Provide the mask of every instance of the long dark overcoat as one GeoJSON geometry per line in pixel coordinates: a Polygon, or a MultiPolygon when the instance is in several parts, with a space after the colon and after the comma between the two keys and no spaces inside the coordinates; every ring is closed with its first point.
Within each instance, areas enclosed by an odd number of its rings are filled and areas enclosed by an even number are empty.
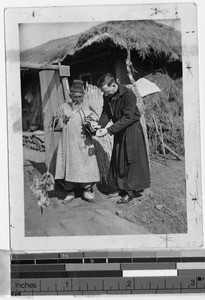
{"type": "Polygon", "coordinates": [[[135,191],[145,189],[150,187],[150,175],[148,158],[143,130],[140,121],[140,113],[136,103],[136,96],[132,91],[119,83],[117,92],[112,97],[104,96],[104,101],[103,110],[99,122],[102,128],[106,126],[111,119],[113,123],[108,129],[108,133],[114,136],[114,142],[110,166],[109,176],[108,177],[110,184],[122,190],[130,190],[135,191]]]}

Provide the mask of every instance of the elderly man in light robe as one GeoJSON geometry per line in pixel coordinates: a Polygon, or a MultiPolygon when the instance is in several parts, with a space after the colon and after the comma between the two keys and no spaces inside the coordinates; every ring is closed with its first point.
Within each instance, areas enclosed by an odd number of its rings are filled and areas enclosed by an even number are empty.
{"type": "Polygon", "coordinates": [[[98,126],[94,118],[94,113],[90,111],[87,105],[83,101],[85,92],[84,89],[83,82],[79,80],[74,80],[70,90],[70,102],[63,103],[58,110],[59,111],[53,113],[52,128],[56,131],[62,131],[59,143],[57,155],[55,179],[60,179],[61,185],[62,183],[67,190],[68,194],[65,200],[71,200],[74,198],[73,189],[77,186],[83,189],[83,198],[90,202],[94,202],[94,197],[93,186],[95,183],[100,181],[100,175],[93,141],[92,134],[98,126]],[[88,123],[89,120],[89,127],[87,127],[88,123]]]}

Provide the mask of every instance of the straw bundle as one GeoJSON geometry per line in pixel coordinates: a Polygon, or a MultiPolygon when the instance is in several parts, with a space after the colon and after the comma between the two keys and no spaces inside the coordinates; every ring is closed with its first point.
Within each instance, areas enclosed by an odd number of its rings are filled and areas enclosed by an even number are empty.
{"type": "Polygon", "coordinates": [[[163,137],[164,143],[174,150],[178,155],[184,155],[184,146],[183,103],[182,86],[182,82],[180,78],[176,81],[172,80],[167,74],[158,73],[154,74],[148,74],[147,79],[157,84],[161,91],[162,92],[151,95],[144,97],[145,112],[145,116],[147,124],[147,129],[151,153],[155,154],[158,153],[162,153],[162,146],[157,131],[156,124],[163,137]]]}

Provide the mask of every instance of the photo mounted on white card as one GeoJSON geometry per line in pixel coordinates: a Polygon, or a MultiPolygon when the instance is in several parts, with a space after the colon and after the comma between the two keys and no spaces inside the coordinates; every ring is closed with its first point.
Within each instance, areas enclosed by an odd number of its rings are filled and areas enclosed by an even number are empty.
{"type": "Polygon", "coordinates": [[[197,8],[194,3],[164,4],[157,4],[62,7],[9,8],[5,10],[5,39],[8,120],[10,228],[11,246],[13,250],[43,251],[66,250],[125,250],[155,248],[199,247],[203,245],[201,180],[199,99],[198,80],[197,8]]]}

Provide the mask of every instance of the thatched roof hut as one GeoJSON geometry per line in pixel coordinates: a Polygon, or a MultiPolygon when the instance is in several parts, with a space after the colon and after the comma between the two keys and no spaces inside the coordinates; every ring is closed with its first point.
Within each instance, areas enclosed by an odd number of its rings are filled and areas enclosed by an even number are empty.
{"type": "MultiPolygon", "coordinates": [[[[152,20],[135,20],[133,21],[111,21],[99,24],[80,34],[50,41],[37,47],[21,52],[21,62],[27,62],[39,64],[54,64],[61,63],[73,66],[73,74],[75,77],[81,73],[94,73],[93,66],[95,67],[95,72],[97,77],[104,72],[109,71],[114,73],[118,76],[126,66],[122,66],[127,56],[127,50],[131,51],[132,60],[134,68],[139,72],[139,77],[144,75],[143,70],[148,69],[152,66],[152,70],[160,68],[168,69],[168,65],[174,62],[178,63],[178,72],[180,72],[181,64],[181,36],[180,32],[171,27],[158,23],[152,20]],[[108,63],[105,66],[105,58],[108,63]],[[121,60],[121,66],[118,65],[121,60]],[[119,62],[116,64],[116,59],[119,62]],[[77,68],[79,73],[77,75],[77,68]],[[83,68],[81,65],[83,62],[83,68]],[[98,70],[96,71],[97,66],[98,70]]],[[[146,74],[151,72],[146,71],[146,74]]]]}
{"type": "MultiPolygon", "coordinates": [[[[183,155],[183,116],[181,112],[183,107],[181,89],[175,89],[175,82],[169,77],[176,78],[180,78],[182,73],[182,62],[181,36],[180,32],[171,27],[156,22],[152,20],[139,20],[137,21],[111,21],[99,24],[80,34],[50,41],[44,44],[20,53],[21,63],[23,67],[28,63],[36,66],[41,65],[46,66],[51,65],[53,66],[59,63],[70,66],[70,73],[69,81],[75,78],[78,78],[94,85],[96,84],[97,80],[103,73],[110,72],[114,74],[122,84],[127,84],[131,83],[128,76],[127,60],[132,63],[131,67],[132,75],[135,80],[142,77],[146,77],[157,84],[160,88],[162,92],[148,99],[146,107],[146,116],[148,128],[148,134],[151,141],[151,152],[155,152],[160,151],[160,146],[154,125],[153,120],[150,116],[154,115],[162,130],[166,132],[164,139],[167,144],[175,145],[177,151],[183,155]],[[159,106],[161,110],[158,113],[159,106]]],[[[61,85],[61,80],[54,77],[51,71],[47,70],[36,70],[32,72],[28,69],[23,68],[22,77],[22,86],[26,86],[30,83],[40,80],[43,113],[48,116],[56,104],[56,99],[64,100],[61,85]]],[[[48,125],[44,119],[44,129],[46,133],[48,125]]],[[[95,99],[94,103],[100,103],[95,99]]]]}
{"type": "Polygon", "coordinates": [[[147,56],[153,55],[157,57],[163,54],[170,60],[181,60],[181,36],[179,31],[151,20],[140,20],[136,21],[111,21],[100,24],[80,34],[53,40],[34,48],[21,52],[21,61],[37,63],[53,64],[58,63],[64,60],[66,56],[72,56],[83,49],[91,46],[91,45],[105,42],[109,42],[110,47],[117,47],[124,49],[136,50],[140,57],[144,58],[147,56]]]}

